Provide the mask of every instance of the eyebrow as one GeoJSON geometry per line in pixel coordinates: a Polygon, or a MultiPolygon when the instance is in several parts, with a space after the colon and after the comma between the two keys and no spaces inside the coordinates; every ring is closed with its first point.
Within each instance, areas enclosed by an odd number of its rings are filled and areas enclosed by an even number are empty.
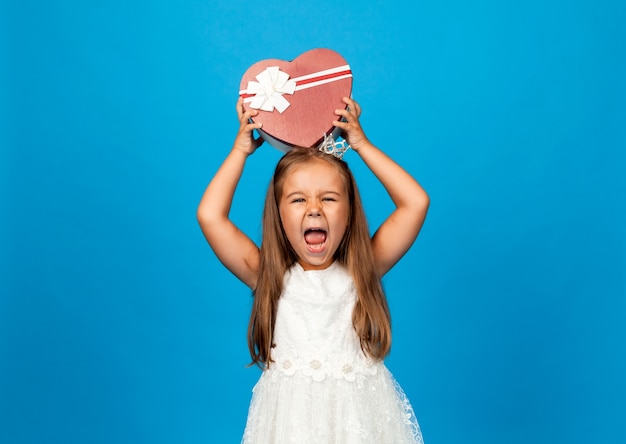
{"type": "MultiPolygon", "coordinates": [[[[285,198],[289,198],[295,195],[305,195],[305,193],[301,191],[294,191],[285,196],[285,198]]],[[[326,194],[341,195],[341,193],[336,191],[328,190],[320,193],[318,193],[324,195],[326,194]]]]}

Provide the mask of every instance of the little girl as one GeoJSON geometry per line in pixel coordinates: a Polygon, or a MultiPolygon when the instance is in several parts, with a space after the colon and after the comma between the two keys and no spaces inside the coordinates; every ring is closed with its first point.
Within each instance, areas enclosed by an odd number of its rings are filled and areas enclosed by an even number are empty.
{"type": "Polygon", "coordinates": [[[232,150],[208,186],[198,208],[198,219],[205,236],[217,256],[230,271],[252,289],[254,297],[248,332],[248,340],[252,361],[264,369],[254,390],[242,443],[258,444],[353,443],[386,444],[422,443],[422,436],[410,403],[383,363],[391,345],[390,316],[380,279],[405,253],[415,240],[423,224],[429,204],[427,193],[405,170],[368,141],[359,123],[360,106],[350,98],[343,98],[347,108],[336,110],[337,120],[331,123],[342,129],[345,138],[387,190],[396,208],[371,238],[355,181],[345,162],[315,148],[293,148],[279,161],[267,193],[263,217],[263,237],[260,249],[228,219],[231,203],[246,160],[263,142],[251,134],[262,125],[249,122],[259,111],[244,110],[241,98],[237,105],[240,127],[232,150]]]}

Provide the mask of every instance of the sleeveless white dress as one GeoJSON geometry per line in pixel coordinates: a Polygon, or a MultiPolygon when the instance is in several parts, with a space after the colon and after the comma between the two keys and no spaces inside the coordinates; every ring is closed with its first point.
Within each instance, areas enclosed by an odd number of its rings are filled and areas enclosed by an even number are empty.
{"type": "Polygon", "coordinates": [[[343,267],[335,262],[325,270],[304,271],[297,263],[285,274],[283,293],[280,297],[274,333],[273,363],[262,374],[254,389],[242,444],[394,444],[423,443],[421,432],[410,403],[400,387],[382,362],[372,361],[363,353],[352,323],[352,313],[356,300],[356,292],[351,276],[343,267]]]}

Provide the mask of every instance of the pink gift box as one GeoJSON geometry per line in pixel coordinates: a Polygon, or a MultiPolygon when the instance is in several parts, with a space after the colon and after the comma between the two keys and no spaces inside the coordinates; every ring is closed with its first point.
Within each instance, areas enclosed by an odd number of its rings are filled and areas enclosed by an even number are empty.
{"type": "Polygon", "coordinates": [[[287,151],[293,146],[313,147],[319,145],[326,136],[333,135],[336,139],[341,131],[331,123],[338,118],[334,110],[347,108],[342,97],[350,97],[352,88],[352,75],[350,67],[341,55],[332,50],[319,48],[308,51],[289,62],[277,59],[266,59],[253,64],[242,77],[240,91],[246,109],[257,109],[260,113],[252,119],[263,124],[260,135],[273,146],[282,151],[287,151]]]}

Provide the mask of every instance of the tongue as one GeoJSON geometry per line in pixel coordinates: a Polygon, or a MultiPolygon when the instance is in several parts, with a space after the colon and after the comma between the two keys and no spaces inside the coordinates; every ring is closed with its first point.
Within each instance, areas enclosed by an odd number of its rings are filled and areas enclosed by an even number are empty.
{"type": "Polygon", "coordinates": [[[326,233],[323,231],[312,230],[314,231],[309,231],[305,233],[305,241],[309,244],[319,244],[323,243],[326,239],[326,233]]]}

